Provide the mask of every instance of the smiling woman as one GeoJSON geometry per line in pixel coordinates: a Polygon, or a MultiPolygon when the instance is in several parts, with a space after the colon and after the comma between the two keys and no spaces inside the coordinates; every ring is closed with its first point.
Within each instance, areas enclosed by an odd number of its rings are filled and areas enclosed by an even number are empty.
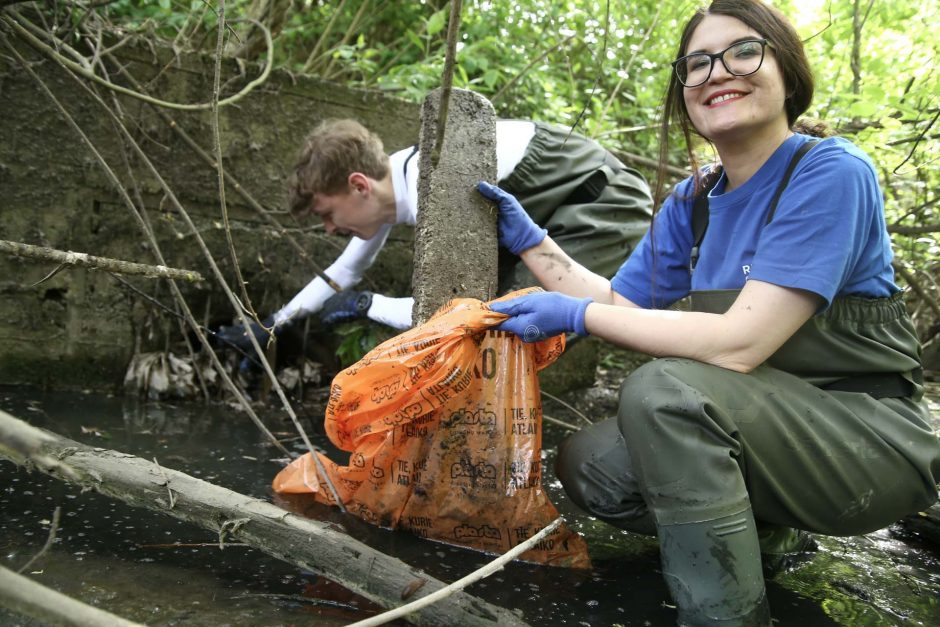
{"type": "MultiPolygon", "coordinates": [[[[683,625],[769,625],[770,618],[761,571],[761,553],[773,556],[814,546],[808,532],[845,536],[876,530],[936,501],[940,451],[923,398],[920,346],[894,277],[881,190],[869,157],[845,139],[802,135],[798,120],[813,99],[813,78],[799,37],[782,13],[757,0],[717,0],[693,15],[683,31],[666,96],[662,126],[663,166],[672,124],[680,126],[694,172],[662,201],[651,229],[610,282],[573,263],[549,237],[538,238],[518,254],[549,291],[491,304],[491,308],[510,317],[498,327],[530,340],[561,332],[589,333],[623,347],[662,358],[639,367],[623,384],[618,415],[575,434],[560,446],[556,472],[573,501],[596,517],[625,530],[658,535],[664,575],[683,625]],[[713,144],[721,162],[698,169],[692,154],[693,134],[713,144]],[[688,296],[692,311],[666,310],[688,296]]],[[[523,214],[513,196],[497,189],[501,222],[523,214]]],[[[535,231],[536,226],[522,222],[501,233],[501,238],[535,231]]]]}

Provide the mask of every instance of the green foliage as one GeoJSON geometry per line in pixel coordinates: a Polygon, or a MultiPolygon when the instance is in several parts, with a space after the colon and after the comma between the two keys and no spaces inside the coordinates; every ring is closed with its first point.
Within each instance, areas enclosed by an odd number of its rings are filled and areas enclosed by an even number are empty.
{"type": "MultiPolygon", "coordinates": [[[[614,149],[655,159],[658,155],[657,125],[664,90],[682,27],[700,0],[464,0],[453,85],[476,90],[492,100],[500,116],[538,119],[573,126],[614,149]]],[[[940,18],[940,5],[934,0],[901,0],[889,2],[860,0],[777,0],[772,2],[790,16],[804,41],[817,78],[816,98],[810,112],[862,147],[875,161],[885,193],[888,224],[904,227],[940,224],[940,168],[935,167],[940,159],[940,40],[934,33],[940,18]],[[859,72],[853,73],[852,56],[857,42],[859,72]],[[854,22],[863,22],[857,37],[854,22]]],[[[386,91],[416,102],[441,83],[450,5],[443,0],[384,2],[377,0],[237,0],[226,4],[227,16],[253,15],[268,21],[276,35],[276,64],[298,72],[310,72],[355,86],[386,91]],[[279,5],[287,11],[259,13],[267,5],[279,5]]],[[[205,48],[214,47],[215,10],[196,0],[161,0],[155,3],[119,0],[103,9],[127,26],[153,32],[205,48]]],[[[897,256],[929,283],[938,270],[939,245],[937,232],[894,234],[897,256]]],[[[670,162],[685,168],[681,145],[674,141],[670,162]]],[[[248,35],[248,26],[233,26],[242,38],[248,35]]]]}
{"type": "Polygon", "coordinates": [[[357,362],[366,354],[387,338],[388,333],[383,333],[379,326],[366,320],[362,320],[339,325],[334,331],[341,339],[340,343],[335,352],[337,357],[344,368],[357,362]]]}

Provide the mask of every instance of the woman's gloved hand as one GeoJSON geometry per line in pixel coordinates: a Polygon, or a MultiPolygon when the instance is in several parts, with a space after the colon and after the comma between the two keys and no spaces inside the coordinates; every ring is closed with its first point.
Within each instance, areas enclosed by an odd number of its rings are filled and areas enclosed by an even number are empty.
{"type": "Polygon", "coordinates": [[[367,317],[373,298],[373,293],[368,291],[345,290],[336,293],[326,300],[319,312],[319,320],[326,325],[331,325],[367,317]]]}
{"type": "Polygon", "coordinates": [[[481,181],[478,185],[478,190],[484,197],[497,203],[499,209],[498,222],[498,237],[500,245],[517,255],[526,250],[541,243],[547,234],[546,230],[537,226],[513,195],[496,186],[481,181]]]}
{"type": "Polygon", "coordinates": [[[533,342],[564,333],[571,332],[587,336],[584,319],[587,306],[594,301],[590,298],[579,299],[555,292],[540,292],[502,301],[490,303],[490,310],[512,316],[495,328],[501,330],[513,332],[525,342],[533,342]]]}

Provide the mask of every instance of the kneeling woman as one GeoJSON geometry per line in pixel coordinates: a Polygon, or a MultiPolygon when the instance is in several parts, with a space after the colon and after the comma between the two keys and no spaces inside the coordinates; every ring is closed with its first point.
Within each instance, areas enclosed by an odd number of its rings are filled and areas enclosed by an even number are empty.
{"type": "Polygon", "coordinates": [[[820,140],[794,131],[795,121],[810,105],[814,82],[798,35],[780,12],[754,0],[718,0],[692,17],[683,33],[667,96],[661,139],[668,140],[670,122],[678,122],[688,140],[693,132],[714,144],[721,165],[701,170],[677,186],[662,205],[648,234],[611,282],[582,269],[530,221],[511,195],[482,182],[480,191],[500,204],[500,243],[518,255],[549,291],[492,305],[511,317],[500,326],[530,341],[563,332],[589,333],[618,345],[660,357],[631,374],[622,387],[619,415],[572,436],[561,448],[557,471],[570,497],[590,513],[621,528],[659,535],[664,574],[684,624],[769,625],[757,531],[793,528],[838,536],[873,531],[936,501],[940,469],[940,443],[930,427],[922,393],[919,345],[893,275],[890,245],[876,173],[867,155],[840,137],[820,140]],[[677,312],[663,308],[690,294],[693,312],[677,312]]]}

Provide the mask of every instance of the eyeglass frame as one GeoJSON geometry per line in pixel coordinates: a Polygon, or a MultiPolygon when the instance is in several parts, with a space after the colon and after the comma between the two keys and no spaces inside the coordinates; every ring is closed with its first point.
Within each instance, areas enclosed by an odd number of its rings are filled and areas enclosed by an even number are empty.
{"type": "Polygon", "coordinates": [[[671,63],[676,78],[683,87],[690,88],[698,87],[706,83],[710,78],[715,66],[715,60],[720,60],[726,71],[733,76],[748,76],[754,74],[762,67],[765,56],[767,47],[774,48],[773,44],[765,38],[751,38],[735,42],[723,50],[715,53],[698,52],[682,56],[671,63]],[[757,66],[753,71],[743,74],[739,74],[731,70],[731,69],[725,61],[724,56],[730,49],[745,43],[761,43],[761,59],[757,66]],[[700,82],[690,86],[685,83],[679,74],[678,68],[678,64],[691,57],[697,56],[704,56],[709,58],[710,64],[708,73],[704,79],[700,82]]]}

